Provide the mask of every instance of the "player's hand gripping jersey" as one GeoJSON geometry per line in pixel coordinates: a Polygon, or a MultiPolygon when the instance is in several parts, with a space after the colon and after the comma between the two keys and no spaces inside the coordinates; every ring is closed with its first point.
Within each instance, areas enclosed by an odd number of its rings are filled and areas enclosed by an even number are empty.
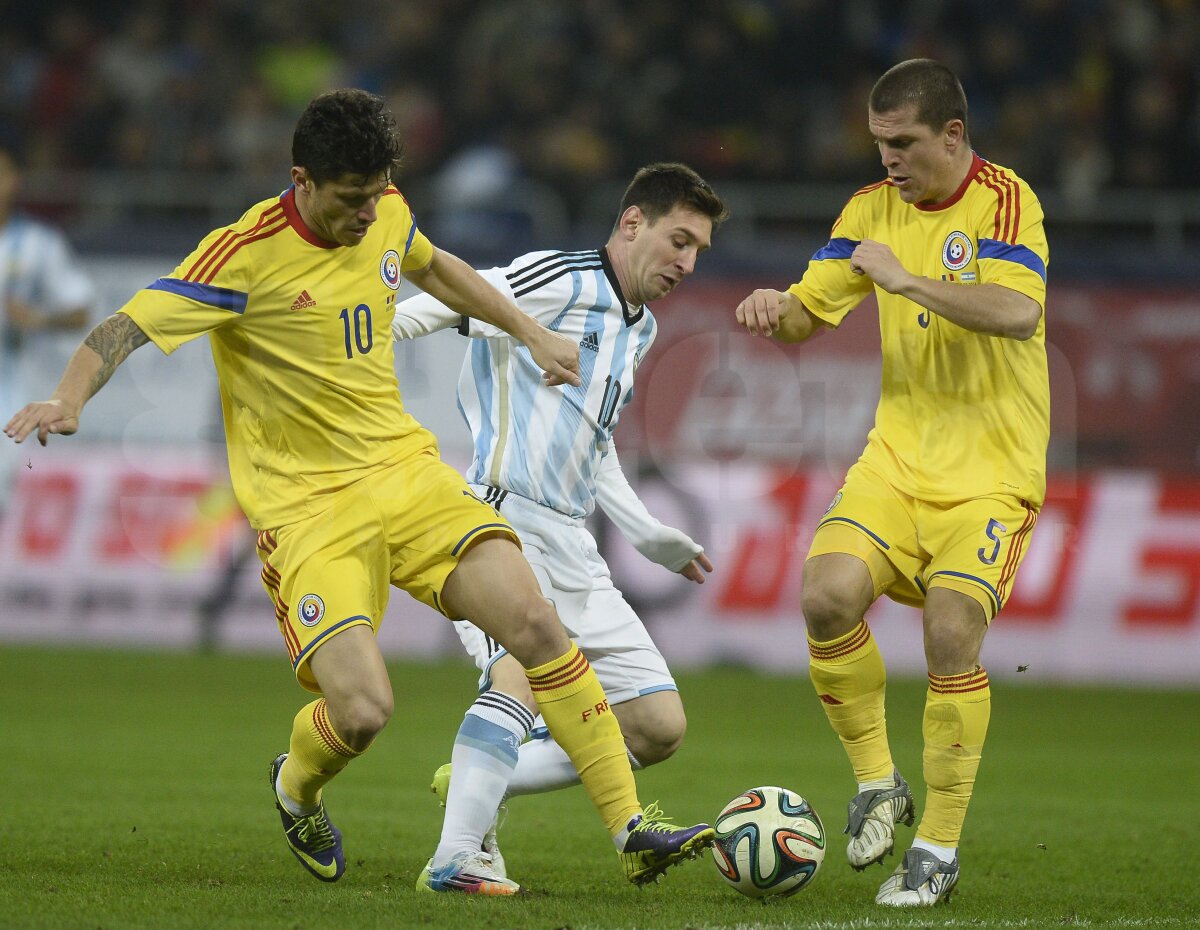
{"type": "Polygon", "coordinates": [[[790,289],[814,315],[833,328],[873,289],[872,280],[852,272],[849,259],[858,242],[868,238],[888,245],[908,272],[969,287],[995,283],[1031,297],[1044,309],[1033,337],[1024,341],[975,333],[943,319],[906,298],[877,289],[883,361],[881,399],[863,458],[911,496],[928,501],[957,501],[993,493],[1010,494],[1039,508],[1045,494],[1045,462],[1049,431],[1049,397],[1044,318],[1048,253],[1041,206],[1029,186],[1012,172],[976,157],[960,190],[943,203],[926,206],[905,204],[888,180],[862,189],[850,199],[833,228],[829,243],[814,255],[802,280],[790,289]]]}
{"type": "Polygon", "coordinates": [[[322,511],[326,496],[382,466],[435,446],[433,437],[405,412],[395,376],[391,323],[402,271],[423,268],[432,258],[432,245],[417,228],[406,201],[391,187],[378,202],[378,218],[360,245],[349,249],[319,238],[305,226],[296,209],[293,190],[253,206],[236,224],[210,233],[174,272],[139,291],[122,310],[167,354],[195,337],[208,333],[219,379],[232,482],[239,502],[254,527],[274,529],[322,511]]]}

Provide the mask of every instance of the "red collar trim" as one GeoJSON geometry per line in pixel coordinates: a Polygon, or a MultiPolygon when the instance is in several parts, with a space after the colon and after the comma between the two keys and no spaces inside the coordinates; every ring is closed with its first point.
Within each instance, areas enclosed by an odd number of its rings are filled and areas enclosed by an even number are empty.
{"type": "Polygon", "coordinates": [[[313,232],[305,223],[299,211],[295,201],[295,189],[293,184],[281,195],[280,199],[285,215],[290,225],[303,240],[319,248],[332,249],[340,247],[339,243],[327,240],[313,232]]]}
{"type": "Polygon", "coordinates": [[[943,210],[956,204],[964,195],[968,187],[982,169],[986,163],[980,156],[973,152],[971,165],[966,176],[956,191],[948,198],[938,203],[928,205],[914,204],[917,210],[932,212],[943,210]]]}

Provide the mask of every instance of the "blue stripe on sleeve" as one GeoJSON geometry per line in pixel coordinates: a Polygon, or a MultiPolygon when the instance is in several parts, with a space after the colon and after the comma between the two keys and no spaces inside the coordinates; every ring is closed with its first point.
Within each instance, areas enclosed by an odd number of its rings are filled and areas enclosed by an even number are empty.
{"type": "Polygon", "coordinates": [[[248,297],[246,293],[204,284],[169,278],[159,278],[145,289],[152,290],[161,290],[221,309],[240,314],[244,313],[247,307],[248,297]]]}
{"type": "Polygon", "coordinates": [[[856,247],[860,244],[858,240],[854,240],[843,238],[832,238],[826,245],[812,256],[812,260],[817,261],[831,259],[848,259],[856,247]]]}
{"type": "Polygon", "coordinates": [[[1044,261],[1035,253],[1027,247],[1020,245],[1013,245],[992,239],[979,239],[978,259],[995,259],[1012,262],[1023,266],[1036,273],[1045,281],[1047,273],[1044,261]]]}
{"type": "Polygon", "coordinates": [[[417,229],[414,214],[413,216],[410,211],[410,217],[411,221],[410,230],[405,244],[404,253],[405,257],[408,254],[417,229]]]}

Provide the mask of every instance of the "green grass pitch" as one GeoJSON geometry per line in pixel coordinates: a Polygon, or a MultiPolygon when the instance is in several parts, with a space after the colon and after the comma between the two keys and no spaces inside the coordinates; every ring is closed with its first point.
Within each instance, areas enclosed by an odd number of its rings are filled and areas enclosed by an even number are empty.
{"type": "MultiPolygon", "coordinates": [[[[328,808],[345,835],[348,873],[336,886],[313,881],[287,852],[266,784],[267,763],[285,746],[292,715],[305,699],[283,660],[268,657],[1,648],[0,927],[103,930],[130,928],[284,928],[290,930],[521,928],[528,930],[623,928],[813,928],[1200,927],[1199,692],[1042,687],[1019,678],[994,681],[991,730],[961,852],[962,879],[950,904],[919,913],[882,911],[872,901],[885,869],[854,873],[845,862],[841,829],[852,784],[849,768],[806,681],[724,668],[679,676],[691,729],[677,757],[638,775],[642,802],[658,799],[679,822],[710,818],[743,788],[777,783],[805,794],[823,817],[829,840],[828,856],[814,884],[793,898],[765,904],[741,898],[725,886],[707,857],[671,871],[662,883],[641,891],[627,884],[596,815],[580,789],[516,800],[501,836],[511,873],[532,892],[512,900],[477,900],[416,895],[412,881],[436,843],[441,814],[427,787],[434,768],[447,759],[454,733],[473,692],[474,671],[464,664],[391,666],[398,711],[371,751],[335,782],[327,794],[328,808]]],[[[919,738],[923,682],[892,681],[888,707],[894,754],[922,801],[919,738]]],[[[904,849],[913,831],[900,827],[897,846],[904,849]]]]}

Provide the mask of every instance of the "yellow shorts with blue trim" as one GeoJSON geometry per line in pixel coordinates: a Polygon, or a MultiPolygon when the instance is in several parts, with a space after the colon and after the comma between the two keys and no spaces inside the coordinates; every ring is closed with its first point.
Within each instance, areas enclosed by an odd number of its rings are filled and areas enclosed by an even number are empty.
{"type": "Polygon", "coordinates": [[[849,470],[844,484],[818,526],[807,558],[830,553],[844,553],[859,556],[871,571],[876,597],[883,594],[903,604],[922,606],[930,586],[949,587],[977,600],[990,623],[1011,594],[1013,579],[1027,549],[1038,512],[1027,502],[1009,495],[999,494],[946,503],[927,502],[908,496],[888,482],[877,470],[860,461],[849,470]]]}
{"type": "Polygon", "coordinates": [[[299,683],[308,690],[321,693],[307,663],[315,650],[329,638],[355,625],[368,625],[377,632],[393,584],[443,614],[439,598],[444,583],[472,542],[499,533],[521,543],[505,518],[471,491],[461,475],[441,460],[433,445],[398,463],[383,468],[331,495],[330,504],[318,515],[258,535],[258,553],[263,564],[262,581],[274,603],[277,621],[299,683]]]}

